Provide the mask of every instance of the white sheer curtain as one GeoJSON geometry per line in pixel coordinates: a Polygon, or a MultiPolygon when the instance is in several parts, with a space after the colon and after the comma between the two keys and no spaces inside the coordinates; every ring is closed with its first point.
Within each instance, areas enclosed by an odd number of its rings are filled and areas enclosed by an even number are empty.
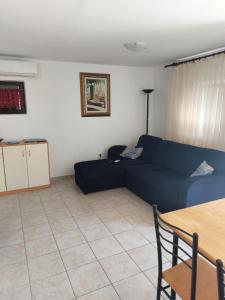
{"type": "Polygon", "coordinates": [[[225,150],[225,54],[221,54],[216,56],[211,57],[197,61],[179,65],[175,67],[170,67],[169,82],[169,91],[168,130],[167,135],[168,139],[199,146],[210,147],[217,149],[225,150]]]}

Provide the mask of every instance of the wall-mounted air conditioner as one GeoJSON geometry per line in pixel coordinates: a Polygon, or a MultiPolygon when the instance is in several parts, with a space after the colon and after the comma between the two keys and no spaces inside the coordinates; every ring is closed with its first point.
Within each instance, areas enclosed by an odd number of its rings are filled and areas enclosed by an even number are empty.
{"type": "Polygon", "coordinates": [[[37,76],[37,63],[33,62],[22,61],[12,60],[0,60],[0,76],[18,76],[29,77],[33,77],[37,76]]]}

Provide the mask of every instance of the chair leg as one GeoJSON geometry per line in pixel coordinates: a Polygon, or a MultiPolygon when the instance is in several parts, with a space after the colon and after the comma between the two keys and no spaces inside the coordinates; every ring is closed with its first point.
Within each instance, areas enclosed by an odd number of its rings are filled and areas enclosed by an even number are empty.
{"type": "Polygon", "coordinates": [[[162,280],[161,276],[158,276],[158,280],[157,291],[157,295],[156,300],[160,300],[161,296],[161,288],[162,280]]]}
{"type": "MultiPolygon", "coordinates": [[[[178,237],[174,232],[173,237],[173,249],[172,264],[173,268],[176,264],[177,265],[178,249],[178,237]]],[[[171,290],[171,298],[172,300],[176,300],[176,293],[172,288],[171,290]]]]}
{"type": "Polygon", "coordinates": [[[172,300],[176,300],[176,293],[172,288],[171,290],[171,298],[172,300]]]}

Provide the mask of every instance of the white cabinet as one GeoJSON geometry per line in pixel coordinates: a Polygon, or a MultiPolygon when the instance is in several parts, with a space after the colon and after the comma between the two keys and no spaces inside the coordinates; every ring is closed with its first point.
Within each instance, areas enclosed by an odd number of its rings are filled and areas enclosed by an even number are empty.
{"type": "Polygon", "coordinates": [[[4,167],[3,158],[2,147],[0,147],[0,192],[4,192],[6,191],[5,178],[5,174],[4,167]]]}
{"type": "Polygon", "coordinates": [[[48,150],[48,143],[42,143],[26,144],[22,143],[17,145],[8,145],[4,144],[0,149],[3,152],[0,152],[0,192],[8,192],[20,190],[31,189],[46,187],[50,185],[49,163],[48,150]]]}
{"type": "Polygon", "coordinates": [[[16,190],[21,189],[28,188],[27,164],[26,159],[26,152],[25,145],[15,145],[6,147],[8,146],[3,147],[4,164],[5,168],[6,183],[7,191],[16,190]]]}
{"type": "Polygon", "coordinates": [[[41,186],[50,184],[49,183],[49,174],[48,153],[48,148],[47,144],[38,144],[32,145],[26,145],[27,161],[28,174],[29,182],[29,187],[41,186]]]}

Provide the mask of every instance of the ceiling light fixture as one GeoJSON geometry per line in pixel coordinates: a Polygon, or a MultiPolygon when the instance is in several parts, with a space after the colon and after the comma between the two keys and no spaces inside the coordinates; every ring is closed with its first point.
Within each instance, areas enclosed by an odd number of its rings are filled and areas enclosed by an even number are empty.
{"type": "Polygon", "coordinates": [[[140,42],[136,41],[138,42],[129,42],[124,44],[124,46],[127,50],[135,52],[143,51],[143,50],[147,49],[147,45],[148,46],[146,42],[140,42]]]}

